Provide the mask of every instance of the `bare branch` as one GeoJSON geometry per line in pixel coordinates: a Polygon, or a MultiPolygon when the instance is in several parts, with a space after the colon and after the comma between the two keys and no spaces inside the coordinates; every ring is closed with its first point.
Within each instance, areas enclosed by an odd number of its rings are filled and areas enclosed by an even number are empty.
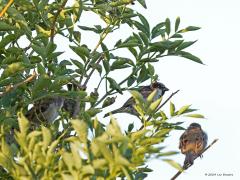
{"type": "MultiPolygon", "coordinates": [[[[205,152],[214,144],[219,140],[217,139],[216,139],[206,148],[205,148],[201,155],[198,156],[194,158],[194,160],[201,156],[204,152],[205,152]]],[[[175,180],[183,171],[178,171],[171,179],[171,180],[175,180]]],[[[192,164],[190,164],[191,165],[184,167],[183,165],[182,169],[184,170],[188,170],[187,169],[192,166],[192,164]]]]}
{"type": "Polygon", "coordinates": [[[10,7],[14,0],[9,0],[9,2],[7,4],[0,13],[0,17],[2,17],[9,7],[10,7]]]}

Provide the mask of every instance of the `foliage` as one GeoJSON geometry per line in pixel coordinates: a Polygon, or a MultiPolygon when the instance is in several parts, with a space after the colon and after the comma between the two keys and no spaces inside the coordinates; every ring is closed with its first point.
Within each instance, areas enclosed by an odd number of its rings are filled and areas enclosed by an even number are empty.
{"type": "MultiPolygon", "coordinates": [[[[117,121],[112,117],[110,123],[105,127],[96,116],[107,107],[115,103],[114,94],[137,88],[147,80],[152,82],[158,79],[158,75],[155,70],[153,64],[166,56],[178,56],[202,64],[202,60],[185,50],[197,41],[187,41],[183,40],[183,34],[200,28],[193,26],[180,29],[180,18],[175,19],[175,23],[171,23],[169,18],[151,28],[149,23],[145,17],[134,10],[134,3],[139,3],[146,9],[146,4],[144,0],[77,0],[73,1],[61,0],[50,1],[46,0],[20,0],[14,2],[12,6],[8,8],[0,22],[0,66],[1,70],[0,85],[0,115],[1,133],[0,162],[3,174],[9,174],[16,179],[89,179],[112,179],[116,177],[131,179],[144,179],[151,170],[146,165],[148,157],[159,157],[175,167],[180,168],[174,161],[163,157],[177,153],[175,152],[164,152],[161,145],[168,136],[169,132],[175,129],[182,129],[181,123],[171,123],[167,120],[172,117],[186,115],[190,117],[203,118],[200,114],[188,114],[196,110],[186,105],[176,111],[174,104],[170,102],[170,115],[168,116],[161,108],[163,104],[161,98],[153,102],[151,95],[145,102],[137,90],[131,92],[137,103],[135,108],[139,113],[143,126],[138,130],[131,123],[125,132],[121,131],[117,121]],[[23,116],[33,104],[39,100],[53,96],[59,96],[80,102],[79,111],[76,118],[72,119],[67,111],[62,109],[60,116],[53,124],[33,125],[23,116]],[[123,40],[118,38],[114,47],[110,48],[104,41],[109,35],[119,30],[121,26],[129,27],[132,33],[129,37],[123,40]],[[74,52],[78,58],[61,59],[61,55],[68,52],[60,52],[55,39],[61,36],[69,43],[69,51],[74,52]],[[92,27],[85,26],[81,23],[81,15],[92,12],[100,18],[104,25],[97,24],[92,27]],[[91,49],[87,44],[83,44],[81,40],[85,31],[89,31],[97,35],[99,39],[95,47],[91,49]],[[132,71],[118,83],[111,75],[112,72],[117,72],[123,68],[132,71]],[[93,78],[96,71],[100,79],[93,92],[88,88],[88,84],[93,78]],[[8,145],[6,138],[9,132],[14,128],[15,140],[8,145]],[[125,57],[116,54],[121,49],[132,55],[125,57]],[[75,90],[70,90],[65,87],[70,84],[76,86],[75,90]],[[105,94],[99,94],[99,88],[105,89],[105,94]],[[24,40],[24,44],[20,43],[24,40]]],[[[1,1],[0,10],[4,7],[7,1],[1,1]]]]}

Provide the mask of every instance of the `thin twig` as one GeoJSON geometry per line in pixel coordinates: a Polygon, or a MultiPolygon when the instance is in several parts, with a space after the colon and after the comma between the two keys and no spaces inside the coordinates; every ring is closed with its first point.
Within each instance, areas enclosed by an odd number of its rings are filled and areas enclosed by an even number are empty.
{"type": "MultiPolygon", "coordinates": [[[[204,152],[205,152],[214,144],[219,140],[217,139],[215,139],[208,147],[204,149],[205,150],[201,153],[202,154],[194,158],[194,160],[201,156],[204,152]]],[[[181,171],[179,170],[171,179],[171,180],[175,180],[183,171],[181,171]]],[[[186,167],[182,167],[183,170],[186,170],[194,164],[191,164],[186,167]]]]}
{"type": "Polygon", "coordinates": [[[9,0],[9,2],[7,4],[0,13],[0,17],[2,17],[9,7],[10,7],[14,0],[9,0]]]}
{"type": "MultiPolygon", "coordinates": [[[[110,31],[109,32],[111,24],[109,24],[102,33],[101,32],[100,38],[97,44],[91,53],[92,54],[94,54],[97,50],[98,48],[102,43],[110,31]]],[[[85,81],[84,84],[86,86],[93,73],[95,70],[95,68],[93,68],[85,81]]],[[[90,59],[89,57],[85,64],[84,68],[85,70],[90,62],[90,59]]],[[[79,82],[80,86],[82,84],[83,76],[83,74],[80,78],[79,82]]],[[[102,54],[100,57],[100,61],[97,63],[101,63],[100,62],[103,58],[102,59],[102,54]]],[[[86,72],[87,74],[87,71],[86,72]]]]}
{"type": "MultiPolygon", "coordinates": [[[[83,87],[86,87],[88,82],[90,79],[96,68],[92,68],[91,72],[90,72],[85,81],[83,85],[83,87]]],[[[96,64],[99,64],[103,58],[102,55],[101,55],[97,61],[96,64]]]]}
{"type": "Polygon", "coordinates": [[[37,75],[35,71],[34,70],[33,74],[23,81],[18,83],[13,86],[10,86],[6,88],[5,92],[1,93],[0,96],[0,97],[4,96],[4,95],[12,90],[13,90],[24,84],[25,84],[33,80],[37,75]]]}
{"type": "MultiPolygon", "coordinates": [[[[173,96],[177,94],[180,90],[178,90],[174,92],[159,106],[156,110],[156,112],[160,110],[173,96]]],[[[153,117],[151,116],[150,115],[144,124],[149,121],[151,121],[149,120],[153,117]]],[[[139,130],[142,130],[144,127],[144,125],[142,125],[139,130]]]]}
{"type": "Polygon", "coordinates": [[[68,0],[64,0],[62,4],[56,13],[54,17],[53,22],[51,27],[50,40],[52,42],[53,42],[55,33],[55,28],[58,17],[59,16],[61,12],[64,8],[68,0]]]}

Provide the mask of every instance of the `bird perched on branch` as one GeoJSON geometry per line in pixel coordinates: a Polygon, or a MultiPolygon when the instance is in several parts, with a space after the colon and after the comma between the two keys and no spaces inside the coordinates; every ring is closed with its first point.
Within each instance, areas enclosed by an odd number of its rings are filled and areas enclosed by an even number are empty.
{"type": "Polygon", "coordinates": [[[64,98],[62,97],[58,97],[58,96],[56,97],[44,98],[35,102],[33,105],[33,106],[26,114],[27,119],[32,122],[37,124],[44,123],[52,123],[59,115],[59,111],[63,106],[64,102],[64,98]]]}
{"type": "Polygon", "coordinates": [[[186,155],[183,168],[189,167],[188,166],[193,164],[195,158],[196,158],[201,155],[203,151],[206,147],[208,138],[207,135],[202,129],[199,123],[192,123],[181,136],[180,139],[179,149],[182,151],[180,152],[186,155]]]}
{"type": "MultiPolygon", "coordinates": [[[[154,98],[154,100],[156,100],[163,96],[165,92],[169,90],[163,83],[158,82],[154,82],[150,85],[146,86],[142,86],[139,90],[139,91],[142,95],[144,99],[148,99],[146,98],[155,90],[157,90],[157,92],[154,98]]],[[[135,101],[133,97],[131,97],[125,102],[123,106],[104,115],[105,118],[111,114],[122,113],[128,113],[133,115],[138,116],[138,112],[134,109],[135,101]]]]}

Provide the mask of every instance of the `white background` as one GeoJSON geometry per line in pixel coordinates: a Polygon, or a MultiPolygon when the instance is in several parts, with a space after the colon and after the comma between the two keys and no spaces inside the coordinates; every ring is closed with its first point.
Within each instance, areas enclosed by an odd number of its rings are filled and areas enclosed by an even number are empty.
{"type": "MultiPolygon", "coordinates": [[[[179,176],[179,180],[205,179],[214,180],[223,179],[240,180],[240,149],[240,135],[239,102],[240,98],[239,94],[240,90],[239,81],[240,73],[239,69],[240,65],[239,53],[240,33],[240,2],[236,0],[231,0],[227,1],[221,0],[203,0],[199,1],[187,0],[146,0],[148,9],[143,9],[137,2],[135,8],[143,14],[149,20],[151,27],[165,20],[168,16],[173,23],[178,15],[181,17],[180,29],[190,25],[201,26],[201,30],[184,34],[187,40],[199,40],[196,44],[188,50],[202,59],[206,65],[200,65],[189,60],[177,57],[169,57],[161,59],[155,66],[161,81],[171,90],[165,96],[180,88],[180,91],[172,100],[178,108],[183,105],[190,104],[195,108],[200,109],[199,112],[205,115],[207,119],[182,119],[185,128],[193,121],[199,122],[208,134],[210,143],[216,138],[220,139],[216,144],[205,153],[203,159],[196,160],[194,166],[179,176]],[[228,174],[233,174],[233,177],[205,176],[205,173],[228,174]]],[[[155,170],[148,176],[147,180],[170,179],[176,172],[176,170],[164,162],[159,159],[149,161],[149,167],[155,170]]],[[[167,150],[171,150],[178,151],[178,139],[183,131],[177,131],[170,134],[170,136],[164,144],[167,150]]],[[[123,26],[118,33],[112,35],[103,42],[108,45],[113,46],[115,41],[121,38],[128,37],[131,33],[127,27],[123,26]]],[[[98,23],[105,24],[96,19],[94,15],[82,16],[79,24],[84,25],[93,25],[98,23]]],[[[82,42],[88,44],[91,48],[96,44],[97,40],[93,33],[82,34],[82,42]]],[[[117,117],[122,127],[126,128],[129,123],[134,121],[134,117],[123,114],[118,114],[117,117]]],[[[123,95],[117,98],[118,103],[111,106],[108,111],[120,106],[131,96],[127,92],[123,95]]],[[[118,82],[126,76],[128,72],[122,72],[112,75],[118,82]]],[[[184,157],[181,153],[171,158],[182,164],[184,157]]],[[[68,52],[67,48],[59,37],[57,42],[62,44],[61,48],[68,52]]],[[[90,82],[92,87],[96,86],[97,78],[90,82]]],[[[69,58],[70,54],[64,54],[69,58]]],[[[109,119],[105,120],[106,124],[109,119]]],[[[99,119],[103,118],[99,115],[99,119]]]]}

